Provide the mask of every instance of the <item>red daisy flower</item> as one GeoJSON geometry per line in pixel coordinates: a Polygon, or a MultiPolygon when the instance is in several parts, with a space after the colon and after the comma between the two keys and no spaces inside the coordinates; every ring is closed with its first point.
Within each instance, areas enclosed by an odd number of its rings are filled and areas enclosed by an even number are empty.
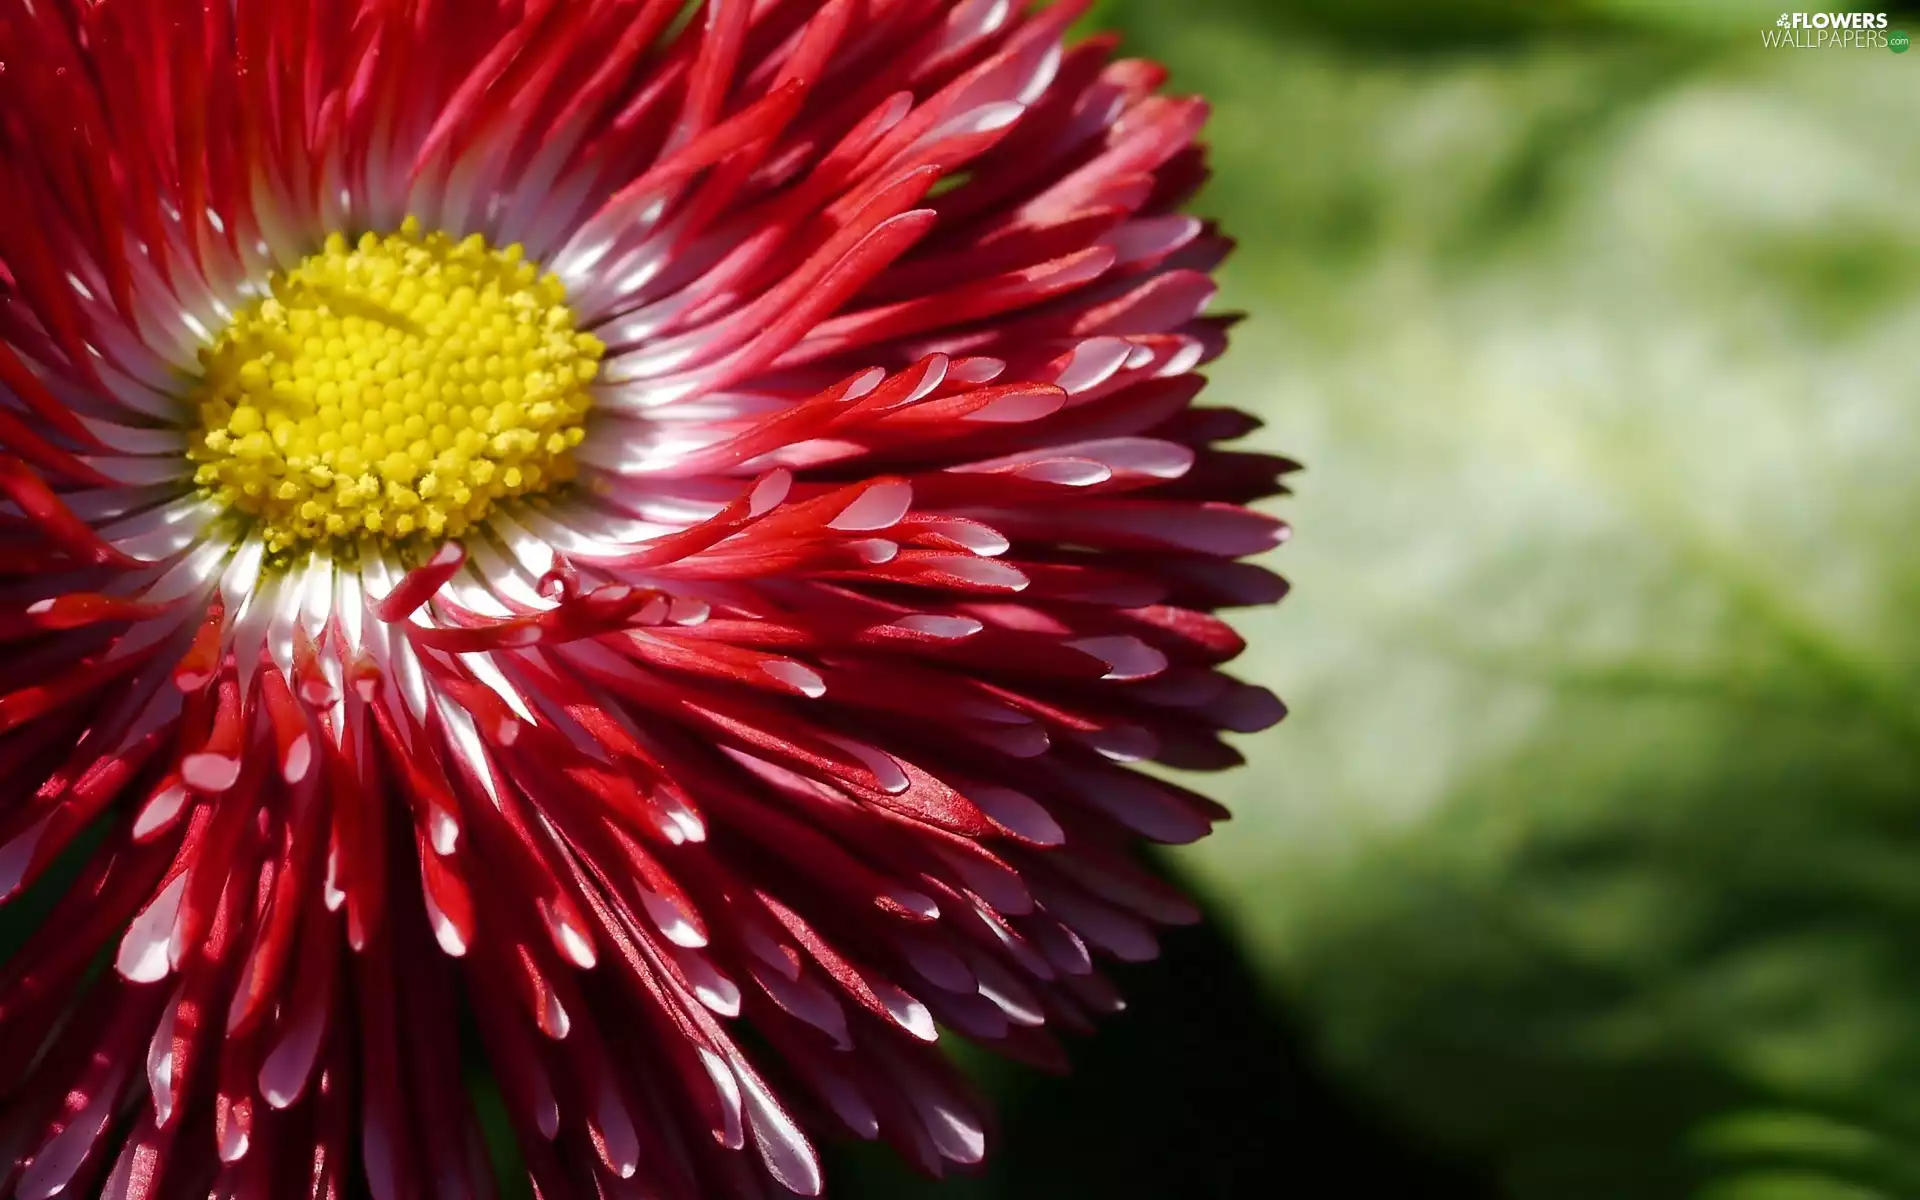
{"type": "Polygon", "coordinates": [[[943,1028],[1044,1066],[1061,1060],[1052,1033],[1119,1006],[1095,959],[1152,957],[1154,927],[1194,913],[1129,857],[1132,841],[1197,839],[1222,810],[1129,764],[1214,768],[1238,761],[1218,735],[1276,721],[1273,697],[1219,671],[1242,646],[1214,610],[1278,598],[1277,579],[1236,559],[1274,546],[1281,526],[1240,506],[1275,492],[1283,461],[1219,449],[1251,422],[1192,405],[1228,323],[1203,315],[1226,242],[1178,208],[1203,179],[1200,101],[1160,96],[1161,70],[1064,35],[1083,5],[983,0],[613,0],[0,0],[0,636],[12,649],[0,712],[0,895],[45,906],[0,973],[0,1196],[480,1197],[493,1193],[466,1081],[496,1079],[530,1176],[542,1197],[751,1197],[820,1190],[817,1135],[883,1138],[930,1173],[982,1158],[984,1117],[934,1043],[943,1028]]]}

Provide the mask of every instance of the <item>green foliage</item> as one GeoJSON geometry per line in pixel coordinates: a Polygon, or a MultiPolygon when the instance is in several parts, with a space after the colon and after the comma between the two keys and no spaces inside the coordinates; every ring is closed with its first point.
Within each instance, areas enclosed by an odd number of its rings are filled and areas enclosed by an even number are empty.
{"type": "Polygon", "coordinates": [[[1748,5],[1588,4],[1425,6],[1417,29],[1498,20],[1497,38],[1455,37],[1447,55],[1408,56],[1381,4],[1338,6],[1132,0],[1115,6],[1135,49],[1172,62],[1179,83],[1215,97],[1219,179],[1204,205],[1243,240],[1226,299],[1253,314],[1212,395],[1267,417],[1266,443],[1305,459],[1295,543],[1277,559],[1297,585],[1283,610],[1250,618],[1251,673],[1286,693],[1297,714],[1224,789],[1241,820],[1183,859],[1233,922],[1268,980],[1300,1007],[1338,1073],[1416,1129],[1495,1167],[1508,1194],[1545,1200],[1813,1200],[1920,1195],[1920,566],[1919,144],[1874,115],[1912,110],[1920,63],[1888,53],[1759,52],[1775,11],[1748,5]]]}

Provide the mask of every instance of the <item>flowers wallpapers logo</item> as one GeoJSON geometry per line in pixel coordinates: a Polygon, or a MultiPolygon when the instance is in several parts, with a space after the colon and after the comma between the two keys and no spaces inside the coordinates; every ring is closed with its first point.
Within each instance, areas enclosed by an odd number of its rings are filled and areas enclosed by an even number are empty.
{"type": "Polygon", "coordinates": [[[1221,735],[1270,727],[1280,703],[1225,669],[1243,646],[1220,613],[1280,599],[1281,581],[1245,559],[1279,544],[1284,527],[1248,506],[1277,494],[1293,463],[1231,448],[1252,420],[1199,402],[1232,321],[1210,310],[1227,239],[1183,207],[1206,177],[1203,101],[1169,93],[1160,67],[1067,31],[1085,5],[969,0],[708,0],[686,21],[681,0],[0,1],[0,630],[10,661],[0,693],[0,898],[48,910],[0,971],[0,1197],[489,1196],[495,1187],[466,1089],[466,1059],[485,1063],[539,1195],[688,1198],[820,1193],[822,1139],[874,1138],[933,1175],[982,1160],[988,1117],[942,1048],[958,1037],[1043,1068],[1064,1065],[1059,1041],[1121,1005],[1099,962],[1152,958],[1155,929],[1197,914],[1134,858],[1135,843],[1202,838],[1225,810],[1139,765],[1215,770],[1238,762],[1221,735]]]}
{"type": "Polygon", "coordinates": [[[1847,48],[1881,48],[1889,46],[1889,16],[1885,13],[1849,12],[1781,13],[1771,29],[1762,30],[1762,44],[1769,48],[1822,49],[1847,48]]]}

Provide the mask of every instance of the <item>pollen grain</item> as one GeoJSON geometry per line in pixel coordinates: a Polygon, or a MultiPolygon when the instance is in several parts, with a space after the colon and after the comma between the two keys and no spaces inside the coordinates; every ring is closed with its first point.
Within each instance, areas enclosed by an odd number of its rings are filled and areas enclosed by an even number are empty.
{"type": "Polygon", "coordinates": [[[270,280],[268,294],[246,306],[200,355],[201,376],[193,396],[200,420],[188,443],[197,485],[216,502],[253,519],[274,554],[314,543],[375,538],[394,541],[458,538],[506,500],[540,494],[575,477],[572,451],[581,441],[605,346],[578,326],[561,281],[526,259],[522,246],[491,247],[479,234],[458,240],[408,219],[394,234],[329,237],[321,250],[270,280]]]}

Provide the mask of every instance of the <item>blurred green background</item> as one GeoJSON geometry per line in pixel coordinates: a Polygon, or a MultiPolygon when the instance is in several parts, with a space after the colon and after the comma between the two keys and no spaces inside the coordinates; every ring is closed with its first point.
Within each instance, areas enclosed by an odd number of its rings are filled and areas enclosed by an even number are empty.
{"type": "Polygon", "coordinates": [[[1260,443],[1309,464],[1284,512],[1298,536],[1275,560],[1297,589],[1281,609],[1246,616],[1246,673],[1283,693],[1296,714],[1277,732],[1246,743],[1250,767],[1208,785],[1237,809],[1237,821],[1168,863],[1211,907],[1208,927],[1172,936],[1163,962],[1126,975],[1135,1009],[1077,1052],[1078,1074],[1058,1081],[982,1065],[1005,1116],[1000,1153],[986,1176],[935,1189],[858,1150],[838,1165],[842,1197],[1516,1197],[1525,1200],[1855,1200],[1920,1196],[1920,119],[1920,52],[1762,49],[1780,9],[1738,0],[1111,0],[1096,16],[1214,102],[1217,181],[1200,205],[1240,239],[1224,302],[1250,314],[1210,396],[1264,417],[1260,443]]]}

